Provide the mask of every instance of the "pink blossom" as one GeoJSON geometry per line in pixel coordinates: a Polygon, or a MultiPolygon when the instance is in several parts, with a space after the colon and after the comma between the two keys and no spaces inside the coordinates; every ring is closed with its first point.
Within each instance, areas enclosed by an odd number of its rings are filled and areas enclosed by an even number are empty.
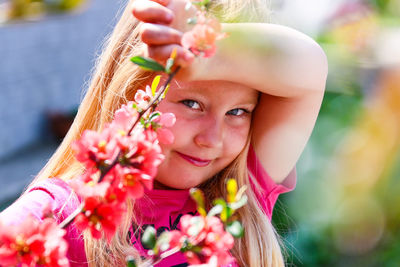
{"type": "Polygon", "coordinates": [[[102,237],[102,230],[106,238],[110,242],[115,233],[117,226],[121,222],[122,216],[125,211],[125,204],[122,202],[114,202],[110,203],[98,197],[87,197],[84,201],[84,207],[81,213],[76,217],[74,221],[77,228],[82,231],[89,229],[91,233],[94,238],[98,239],[102,237]]]}
{"type": "Polygon", "coordinates": [[[138,113],[136,109],[132,106],[135,104],[132,100],[126,104],[124,104],[114,113],[114,117],[111,126],[118,134],[123,135],[127,135],[128,132],[138,117],[138,113]]]}
{"type": "Polygon", "coordinates": [[[174,136],[172,132],[169,129],[161,128],[162,129],[158,129],[157,132],[158,140],[163,144],[172,144],[174,141],[174,136]]]}
{"type": "Polygon", "coordinates": [[[182,232],[178,230],[174,230],[169,232],[169,247],[172,248],[177,247],[181,247],[185,239],[185,236],[181,233],[182,232]]]}
{"type": "MultiPolygon", "coordinates": [[[[219,266],[228,264],[233,260],[229,250],[233,248],[234,240],[231,234],[225,231],[222,223],[219,218],[212,216],[202,217],[204,216],[198,216],[184,215],[181,219],[181,232],[187,239],[189,243],[198,248],[198,249],[191,250],[184,252],[187,259],[190,264],[209,264],[206,266],[219,266]]],[[[178,239],[182,241],[182,238],[178,239]]]]}
{"type": "Polygon", "coordinates": [[[162,155],[160,146],[159,146],[156,133],[152,129],[142,131],[135,131],[130,138],[131,142],[128,151],[124,156],[124,158],[122,161],[121,166],[134,168],[138,170],[142,173],[146,175],[145,180],[147,180],[147,176],[154,178],[157,172],[157,168],[161,163],[165,156],[162,155]]]}
{"type": "Polygon", "coordinates": [[[172,113],[162,113],[159,118],[159,119],[158,123],[165,127],[171,127],[175,124],[176,120],[176,116],[172,113]]]}
{"type": "Polygon", "coordinates": [[[115,186],[116,183],[113,183],[112,186],[109,187],[106,193],[104,198],[106,202],[111,203],[116,203],[114,204],[120,203],[124,203],[127,197],[127,190],[121,186],[119,185],[115,186]]]}
{"type": "Polygon", "coordinates": [[[88,130],[84,131],[80,139],[76,141],[72,144],[72,148],[76,154],[75,156],[77,160],[84,164],[86,168],[100,167],[111,162],[113,158],[115,158],[119,151],[116,141],[113,137],[113,131],[109,126],[104,129],[99,133],[94,131],[88,130]]]}
{"type": "Polygon", "coordinates": [[[152,188],[153,178],[144,172],[139,169],[135,168],[127,167],[120,167],[116,166],[116,168],[119,168],[118,173],[118,181],[117,187],[124,191],[129,196],[134,199],[137,199],[142,197],[144,193],[144,186],[150,189],[152,188]]]}
{"type": "Polygon", "coordinates": [[[202,55],[205,57],[209,57],[213,56],[216,50],[215,42],[218,40],[226,37],[226,34],[220,32],[220,25],[218,21],[214,19],[207,19],[200,12],[198,15],[197,23],[192,30],[185,33],[182,38],[182,46],[192,51],[196,55],[202,55]]]}
{"type": "Polygon", "coordinates": [[[110,186],[110,184],[108,181],[104,181],[100,183],[96,183],[95,181],[89,181],[84,177],[88,177],[86,173],[82,176],[74,179],[70,181],[69,180],[69,184],[76,194],[82,198],[91,197],[96,196],[103,197],[107,194],[106,193],[110,186]]]}
{"type": "Polygon", "coordinates": [[[29,215],[21,225],[11,226],[0,225],[0,261],[3,266],[13,266],[21,264],[21,266],[34,266],[38,265],[43,266],[52,266],[56,267],[61,266],[69,266],[69,262],[66,257],[67,247],[68,247],[67,242],[62,238],[65,234],[65,230],[59,228],[54,219],[46,218],[41,222],[29,215]]]}
{"type": "Polygon", "coordinates": [[[145,91],[139,89],[136,93],[134,98],[136,103],[139,108],[144,109],[148,106],[148,104],[152,101],[154,97],[150,86],[148,85],[146,85],[146,87],[145,91]]]}
{"type": "Polygon", "coordinates": [[[172,132],[164,127],[171,127],[175,124],[176,120],[175,114],[171,113],[160,113],[161,115],[157,117],[154,121],[155,122],[162,127],[156,129],[158,139],[161,143],[166,144],[172,144],[174,141],[174,136],[172,132]]]}

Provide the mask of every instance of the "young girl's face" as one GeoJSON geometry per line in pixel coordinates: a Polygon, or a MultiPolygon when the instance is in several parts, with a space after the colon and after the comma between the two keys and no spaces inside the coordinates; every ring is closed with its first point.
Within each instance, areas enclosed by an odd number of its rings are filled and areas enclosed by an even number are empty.
{"type": "Polygon", "coordinates": [[[257,103],[258,97],[258,92],[242,85],[225,81],[201,81],[188,83],[180,82],[172,84],[165,99],[160,104],[158,109],[162,112],[173,112],[177,119],[176,124],[171,129],[175,137],[174,143],[169,145],[161,145],[165,158],[158,171],[155,188],[166,188],[185,189],[199,185],[219,172],[233,161],[242,150],[246,143],[250,128],[252,113],[257,103]]]}

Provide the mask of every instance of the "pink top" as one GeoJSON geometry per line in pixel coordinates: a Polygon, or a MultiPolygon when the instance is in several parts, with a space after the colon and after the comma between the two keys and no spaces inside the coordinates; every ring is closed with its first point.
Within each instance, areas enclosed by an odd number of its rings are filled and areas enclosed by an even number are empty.
{"type": "MultiPolygon", "coordinates": [[[[49,203],[56,216],[57,221],[60,222],[76,209],[79,204],[79,200],[72,193],[71,189],[68,184],[57,178],[52,178],[41,182],[32,188],[18,200],[0,214],[0,219],[6,224],[18,224],[30,213],[41,220],[43,207],[49,203]]],[[[149,225],[154,226],[158,234],[165,230],[170,230],[179,229],[179,221],[182,216],[186,214],[196,214],[196,206],[190,197],[188,190],[153,190],[147,192],[145,197],[137,201],[135,207],[135,213],[138,218],[138,223],[144,228],[149,225]]],[[[248,166],[250,179],[252,182],[252,188],[256,195],[262,208],[271,220],[273,207],[279,195],[294,189],[296,181],[296,174],[294,170],[285,180],[283,184],[275,184],[262,167],[255,154],[254,150],[250,147],[248,159],[248,166]]],[[[66,238],[69,244],[68,257],[72,266],[87,266],[83,240],[80,234],[72,224],[67,229],[67,234],[66,238]]],[[[155,266],[157,267],[186,266],[184,257],[181,253],[176,253],[155,266]]],[[[131,236],[131,240],[136,249],[144,254],[145,250],[141,246],[139,240],[141,232],[137,231],[135,236],[131,236]]],[[[137,228],[133,224],[132,228],[137,228]]]]}

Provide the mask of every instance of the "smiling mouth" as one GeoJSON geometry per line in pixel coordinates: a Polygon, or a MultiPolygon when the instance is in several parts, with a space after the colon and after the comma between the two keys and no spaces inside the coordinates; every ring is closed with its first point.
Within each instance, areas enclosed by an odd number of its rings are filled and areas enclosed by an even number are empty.
{"type": "Polygon", "coordinates": [[[211,160],[206,160],[192,157],[185,154],[183,154],[179,152],[177,152],[177,154],[187,161],[195,166],[200,167],[204,167],[210,164],[211,162],[211,160]]]}

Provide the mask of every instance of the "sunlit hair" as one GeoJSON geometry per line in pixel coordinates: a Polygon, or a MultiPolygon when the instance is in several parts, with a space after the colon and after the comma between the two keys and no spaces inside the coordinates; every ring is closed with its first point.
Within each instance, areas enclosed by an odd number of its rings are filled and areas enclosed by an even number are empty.
{"type": "MultiPolygon", "coordinates": [[[[135,55],[143,55],[144,45],[140,40],[138,22],[133,18],[129,5],[133,1],[129,1],[128,6],[124,11],[113,32],[105,44],[103,52],[99,58],[89,87],[72,126],[62,143],[46,165],[38,175],[34,182],[51,177],[57,177],[67,180],[77,176],[83,171],[82,165],[75,160],[71,148],[71,143],[79,138],[85,129],[99,130],[112,119],[112,114],[120,105],[133,97],[137,89],[142,88],[149,83],[154,75],[135,66],[128,60],[135,55]]],[[[233,254],[241,266],[252,266],[256,267],[271,266],[283,266],[284,263],[278,239],[270,220],[262,210],[252,190],[246,190],[249,200],[247,205],[238,211],[238,215],[245,226],[245,236],[234,244],[233,254]]],[[[116,235],[109,246],[104,239],[94,240],[88,233],[84,233],[86,255],[90,266],[123,266],[126,255],[138,255],[127,239],[131,224],[135,217],[133,213],[133,203],[130,202],[128,212],[120,226],[116,235]]],[[[268,9],[267,1],[255,0],[218,0],[212,9],[223,22],[257,21],[262,22],[266,21],[268,9]]],[[[237,179],[239,186],[246,185],[250,188],[250,183],[246,163],[249,142],[237,158],[226,168],[202,186],[209,199],[225,195],[225,178],[233,178],[237,179]]]]}

